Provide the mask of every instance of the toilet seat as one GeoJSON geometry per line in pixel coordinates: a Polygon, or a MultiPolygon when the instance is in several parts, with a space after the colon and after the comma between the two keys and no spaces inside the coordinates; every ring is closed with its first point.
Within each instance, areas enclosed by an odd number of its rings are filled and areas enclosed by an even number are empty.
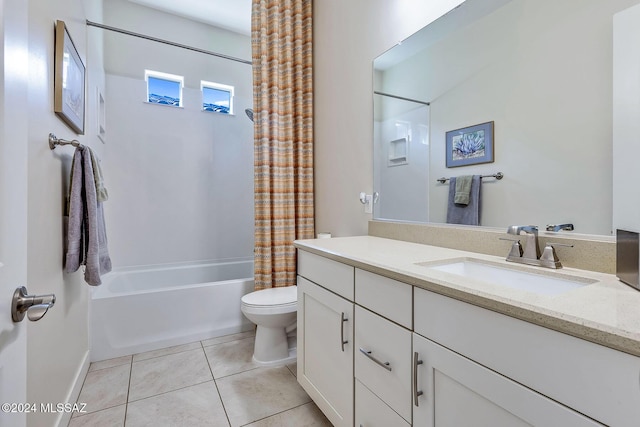
{"type": "Polygon", "coordinates": [[[293,312],[297,311],[297,286],[287,286],[289,287],[270,288],[252,292],[241,297],[241,303],[243,310],[248,313],[265,314],[277,314],[293,312]]]}

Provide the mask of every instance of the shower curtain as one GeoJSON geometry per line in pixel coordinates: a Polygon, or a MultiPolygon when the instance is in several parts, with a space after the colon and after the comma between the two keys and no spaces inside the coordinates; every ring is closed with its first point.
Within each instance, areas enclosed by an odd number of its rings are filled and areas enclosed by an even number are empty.
{"type": "Polygon", "coordinates": [[[295,239],[314,238],[313,159],[312,25],[312,0],[252,0],[252,47],[254,103],[254,142],[255,238],[255,289],[295,285],[296,267],[295,249],[292,243],[295,239]]]}

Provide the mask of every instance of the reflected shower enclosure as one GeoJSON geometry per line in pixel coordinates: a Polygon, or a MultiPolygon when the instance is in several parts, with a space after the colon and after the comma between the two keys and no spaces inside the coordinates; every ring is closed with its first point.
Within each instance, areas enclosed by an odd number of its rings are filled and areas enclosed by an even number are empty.
{"type": "Polygon", "coordinates": [[[374,98],[374,190],[379,193],[379,200],[374,206],[373,217],[377,219],[429,222],[428,188],[426,184],[429,178],[429,104],[376,92],[374,98]]]}

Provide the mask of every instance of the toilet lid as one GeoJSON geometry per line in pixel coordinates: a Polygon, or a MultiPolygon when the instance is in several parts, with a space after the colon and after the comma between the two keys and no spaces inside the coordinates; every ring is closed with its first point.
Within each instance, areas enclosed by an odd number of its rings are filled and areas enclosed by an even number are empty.
{"type": "Polygon", "coordinates": [[[297,302],[297,286],[286,286],[288,287],[270,288],[257,291],[244,295],[241,299],[242,303],[247,305],[262,306],[274,306],[296,304],[297,302]]]}

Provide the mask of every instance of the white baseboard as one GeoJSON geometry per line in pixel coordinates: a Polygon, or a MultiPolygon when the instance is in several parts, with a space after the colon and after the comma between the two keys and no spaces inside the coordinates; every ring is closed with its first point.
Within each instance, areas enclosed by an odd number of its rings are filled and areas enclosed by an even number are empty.
{"type": "MultiPolygon", "coordinates": [[[[82,387],[90,366],[90,355],[89,350],[87,350],[81,363],[78,369],[72,386],[66,399],[65,403],[76,403],[79,397],[82,387]]],[[[67,427],[73,414],[72,412],[63,412],[65,411],[59,413],[57,421],[55,425],[58,427],[67,427]]]]}

